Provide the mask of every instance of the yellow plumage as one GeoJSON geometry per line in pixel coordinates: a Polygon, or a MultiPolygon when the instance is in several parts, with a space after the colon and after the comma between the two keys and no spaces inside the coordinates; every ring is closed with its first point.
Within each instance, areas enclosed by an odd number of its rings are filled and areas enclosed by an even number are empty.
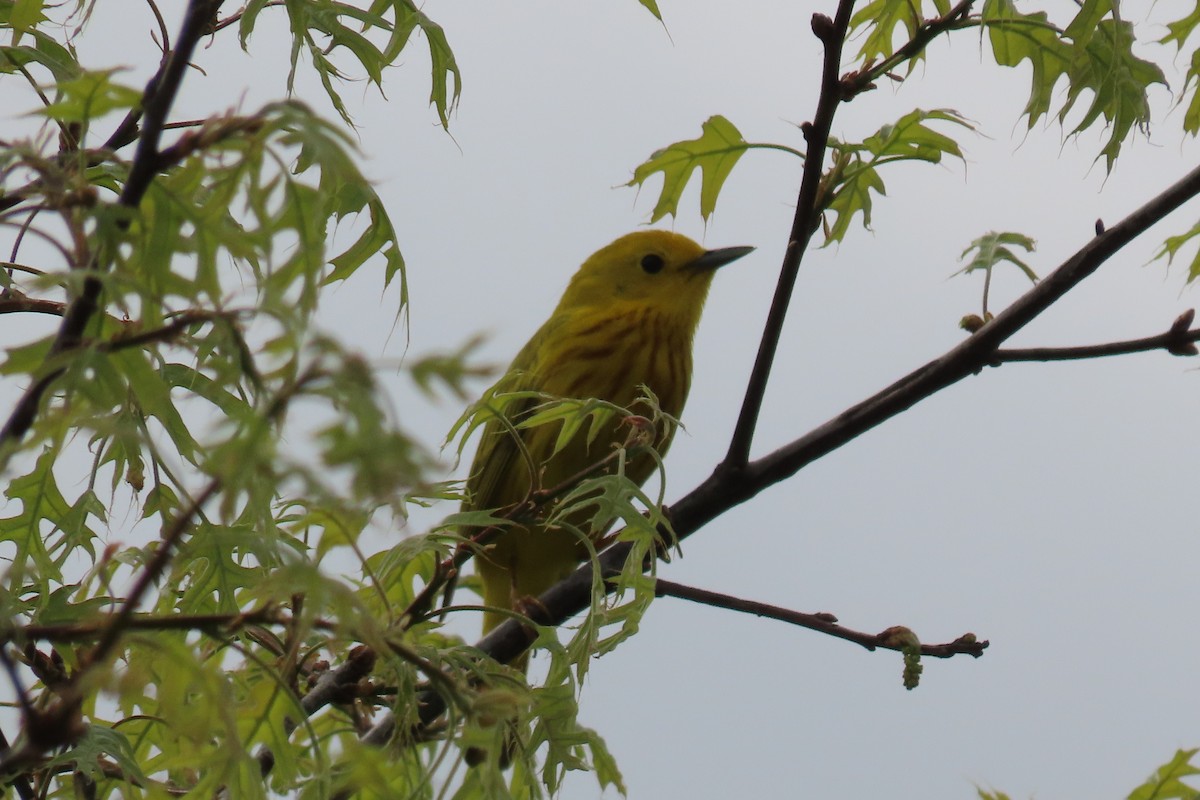
{"type": "MultiPolygon", "coordinates": [[[[657,396],[661,409],[676,418],[683,409],[692,376],[692,341],[715,269],[751,251],[746,247],[708,251],[687,237],[669,232],[652,230],[625,235],[587,259],[571,280],[556,309],[515,358],[498,388],[508,391],[533,391],[564,398],[597,398],[627,408],[639,398],[642,384],[657,396]]],[[[559,426],[552,424],[515,431],[495,420],[486,424],[467,484],[468,498],[464,510],[491,509],[523,501],[531,489],[555,487],[607,456],[613,445],[625,441],[627,433],[611,423],[588,443],[586,434],[575,436],[559,453],[553,453],[559,426]]],[[[518,597],[537,596],[572,571],[586,555],[576,537],[566,531],[535,525],[511,528],[475,558],[487,605],[508,609],[518,597]]],[[[653,460],[645,454],[626,463],[626,476],[640,484],[653,472],[653,460]]],[[[531,399],[517,409],[507,408],[508,419],[518,421],[537,403],[531,399]]],[[[488,613],[483,624],[485,633],[505,619],[502,614],[488,613]]],[[[666,452],[672,432],[667,431],[655,442],[659,453],[666,452]]]]}

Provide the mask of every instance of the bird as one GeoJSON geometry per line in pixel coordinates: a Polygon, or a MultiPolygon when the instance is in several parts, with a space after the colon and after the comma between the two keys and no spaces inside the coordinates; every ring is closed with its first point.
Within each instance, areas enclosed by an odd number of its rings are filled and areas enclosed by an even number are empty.
{"type": "MultiPolygon", "coordinates": [[[[525,501],[533,490],[557,487],[595,465],[630,436],[615,419],[605,422],[599,433],[585,428],[556,452],[559,424],[520,427],[520,422],[536,412],[544,398],[597,399],[637,413],[636,405],[649,389],[664,413],[677,420],[684,407],[691,383],[693,338],[716,270],[750,253],[754,247],[705,248],[684,235],[650,228],[622,236],[587,258],[570,280],[556,308],[517,355],[490,395],[503,391],[518,399],[486,423],[467,480],[463,511],[494,509],[525,501]]],[[[503,611],[519,608],[524,598],[534,598],[571,573],[588,555],[574,532],[536,522],[509,526],[474,556],[486,609],[482,628],[485,634],[509,617],[503,611]]],[[[652,454],[634,454],[625,464],[625,475],[640,486],[656,468],[652,454]]],[[[655,451],[664,455],[674,434],[673,424],[653,433],[655,451]]],[[[527,654],[512,663],[522,670],[527,666],[527,654]]],[[[588,531],[593,540],[604,531],[588,531]]]]}

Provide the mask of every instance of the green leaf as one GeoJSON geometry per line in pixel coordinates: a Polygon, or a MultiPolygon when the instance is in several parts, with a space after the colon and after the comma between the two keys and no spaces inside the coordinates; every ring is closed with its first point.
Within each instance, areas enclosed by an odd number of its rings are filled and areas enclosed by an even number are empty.
{"type": "Polygon", "coordinates": [[[843,240],[855,215],[861,213],[863,228],[870,230],[873,205],[872,192],[882,195],[886,194],[885,184],[875,168],[864,163],[859,157],[842,156],[834,165],[834,174],[838,176],[833,195],[825,202],[822,217],[827,245],[843,240]],[[835,217],[833,224],[829,224],[828,216],[831,212],[835,217]]]}
{"type": "Polygon", "coordinates": [[[38,109],[34,112],[62,122],[74,122],[81,123],[100,118],[115,111],[138,107],[142,100],[142,90],[116,83],[112,78],[119,70],[111,70],[82,72],[76,77],[57,81],[58,97],[47,106],[38,109]]]}
{"type": "Polygon", "coordinates": [[[1180,749],[1170,761],[1161,766],[1149,777],[1146,782],[1132,791],[1128,796],[1128,800],[1195,800],[1200,797],[1200,791],[1184,783],[1182,779],[1200,774],[1200,770],[1190,762],[1200,750],[1196,749],[1186,750],[1180,749]]]}
{"type": "Polygon", "coordinates": [[[1156,64],[1135,56],[1132,50],[1135,40],[1132,22],[1110,20],[1101,21],[1083,49],[1077,48],[1068,72],[1070,83],[1067,98],[1058,114],[1058,120],[1062,123],[1084,91],[1089,90],[1092,96],[1091,104],[1072,133],[1080,133],[1102,118],[1108,130],[1108,137],[1101,151],[1106,161],[1106,168],[1110,173],[1123,143],[1133,129],[1145,131],[1150,121],[1149,87],[1154,84],[1166,85],[1165,76],[1156,64]]]}
{"type": "Polygon", "coordinates": [[[1180,51],[1195,29],[1200,23],[1200,4],[1196,4],[1186,16],[1167,24],[1168,34],[1158,41],[1163,44],[1174,43],[1180,51]]]}
{"type": "Polygon", "coordinates": [[[1182,104],[1185,100],[1189,100],[1185,111],[1183,129],[1193,135],[1200,133],[1200,47],[1193,52],[1189,68],[1187,72],[1184,85],[1178,102],[1182,104]]]}
{"type": "MultiPolygon", "coordinates": [[[[365,71],[370,82],[381,86],[383,70],[396,62],[414,31],[420,30],[427,40],[431,62],[431,104],[435,106],[442,125],[447,128],[450,114],[461,93],[461,75],[443,29],[426,15],[410,0],[376,0],[365,10],[346,3],[329,0],[285,0],[292,35],[291,66],[287,82],[288,93],[292,92],[301,53],[307,53],[330,102],[348,125],[352,121],[336,85],[347,82],[347,76],[330,55],[346,52],[356,65],[365,71]],[[377,32],[387,33],[387,40],[379,45],[374,42],[371,35],[377,32]],[[346,21],[357,23],[358,31],[351,27],[346,21]]],[[[257,16],[266,3],[254,2],[241,22],[240,37],[245,49],[257,16]]]]}
{"type": "Polygon", "coordinates": [[[19,501],[22,509],[17,515],[0,519],[0,541],[12,541],[16,547],[16,553],[11,559],[9,585],[20,584],[20,577],[31,563],[39,582],[62,581],[61,566],[77,547],[81,547],[94,559],[94,544],[99,538],[87,523],[90,516],[102,521],[106,518],[104,507],[91,491],[86,492],[74,503],[69,502],[59,489],[53,469],[58,450],[48,447],[43,449],[31,472],[10,481],[4,493],[9,500],[19,501]]]}
{"type": "Polygon", "coordinates": [[[72,51],[49,36],[35,29],[31,31],[34,41],[34,45],[24,45],[0,46],[0,73],[8,73],[31,63],[36,63],[46,68],[56,82],[67,81],[80,77],[83,71],[72,51]]]}
{"type": "Polygon", "coordinates": [[[983,789],[977,786],[976,790],[980,800],[1011,800],[1010,796],[1003,792],[991,792],[983,789]]]}
{"type": "MultiPolygon", "coordinates": [[[[1183,247],[1200,235],[1200,220],[1185,233],[1167,238],[1158,252],[1154,256],[1155,260],[1166,257],[1169,265],[1173,264],[1175,258],[1183,247]]],[[[1200,277],[1200,250],[1196,250],[1188,266],[1187,282],[1191,283],[1200,277]]]]}
{"type": "Polygon", "coordinates": [[[167,433],[180,456],[195,464],[198,446],[174,403],[170,393],[171,386],[157,368],[152,365],[145,351],[130,348],[113,353],[110,357],[128,383],[129,388],[141,410],[158,421],[167,433]]]}
{"type": "Polygon", "coordinates": [[[649,11],[657,20],[662,21],[662,16],[656,0],[638,0],[641,5],[649,11]]]}
{"type": "Polygon", "coordinates": [[[1086,0],[1066,31],[1057,30],[1044,12],[1021,14],[1012,0],[986,0],[981,20],[987,29],[995,59],[999,65],[1014,67],[1027,59],[1034,70],[1030,98],[1025,110],[1030,128],[1051,109],[1055,84],[1064,76],[1068,79],[1067,95],[1056,115],[1061,125],[1086,90],[1092,101],[1071,133],[1076,135],[1102,120],[1109,132],[1100,153],[1105,159],[1110,172],[1123,143],[1134,129],[1144,130],[1150,119],[1148,89],[1153,84],[1167,85],[1160,67],[1133,54],[1133,24],[1116,18],[1112,0],[1086,0]]]}
{"type": "Polygon", "coordinates": [[[515,426],[519,429],[529,429],[557,422],[561,424],[552,454],[556,454],[564,448],[586,427],[586,440],[589,445],[595,442],[598,435],[606,429],[606,425],[617,416],[630,414],[627,410],[617,405],[593,398],[589,398],[581,400],[552,398],[544,396],[547,402],[528,416],[521,419],[515,426]]]}
{"type": "Polygon", "coordinates": [[[223,413],[227,418],[237,421],[246,421],[252,414],[252,408],[245,400],[229,391],[204,373],[181,364],[167,363],[160,368],[160,374],[163,380],[168,386],[182,388],[206,400],[223,413]]]}
{"type": "Polygon", "coordinates": [[[1063,32],[1064,37],[1072,40],[1076,45],[1086,45],[1096,32],[1101,21],[1113,11],[1113,0],[1084,0],[1079,11],[1063,32]]]}
{"type": "Polygon", "coordinates": [[[1008,232],[989,232],[973,241],[960,255],[960,261],[973,252],[969,263],[954,274],[966,274],[978,270],[990,271],[1000,263],[1005,262],[1013,264],[1019,268],[1031,282],[1037,283],[1038,276],[1028,265],[1017,256],[1010,246],[1018,247],[1027,252],[1033,252],[1036,248],[1036,242],[1031,238],[1020,233],[1008,232]]]}
{"type": "Polygon", "coordinates": [[[873,156],[873,163],[878,164],[900,160],[918,160],[939,164],[943,156],[948,155],[963,159],[963,153],[955,140],[929,127],[926,123],[932,121],[949,122],[973,131],[975,127],[966,119],[952,110],[938,109],[927,111],[917,109],[900,118],[896,123],[883,126],[874,134],[863,141],[861,147],[873,156]]]}
{"type": "Polygon", "coordinates": [[[99,724],[88,724],[82,738],[71,748],[56,755],[47,762],[46,767],[53,770],[65,766],[74,771],[78,771],[96,780],[103,780],[105,776],[100,767],[101,761],[112,759],[124,775],[140,784],[146,783],[146,776],[142,771],[130,742],[121,732],[99,724]]]}
{"type": "Polygon", "coordinates": [[[867,31],[858,54],[858,59],[865,63],[884,59],[894,54],[895,50],[893,43],[896,27],[902,27],[908,40],[914,37],[923,22],[920,0],[874,0],[855,12],[850,21],[850,29],[852,36],[865,27],[867,31]]]}
{"type": "Polygon", "coordinates": [[[17,45],[22,35],[32,32],[38,24],[48,20],[43,11],[46,0],[13,0],[8,18],[8,24],[13,30],[12,44],[17,45]]]}
{"type": "Polygon", "coordinates": [[[1037,120],[1050,111],[1054,86],[1060,78],[1067,74],[1072,60],[1072,47],[1062,40],[1058,29],[1049,22],[1045,12],[1023,14],[1018,11],[1013,0],[985,0],[980,20],[986,29],[996,63],[1002,66],[1015,67],[1027,59],[1032,69],[1032,81],[1029,100],[1024,111],[1028,118],[1028,125],[1031,130],[1037,120]]]}
{"type": "Polygon", "coordinates": [[[715,115],[703,123],[701,136],[696,139],[677,142],[653,153],[648,160],[636,168],[632,179],[625,186],[642,186],[650,176],[661,171],[664,185],[651,216],[652,223],[669,214],[676,217],[683,192],[696,169],[702,172],[700,206],[702,218],[707,220],[714,210],[718,194],[737,161],[751,145],[745,142],[737,128],[723,116],[715,115]]]}
{"type": "Polygon", "coordinates": [[[417,23],[427,37],[431,61],[431,90],[430,101],[437,111],[443,128],[448,128],[450,112],[456,104],[461,94],[462,84],[461,75],[452,51],[442,28],[418,10],[416,14],[417,23]]]}
{"type": "Polygon", "coordinates": [[[928,122],[947,122],[974,131],[974,125],[950,109],[936,109],[928,111],[917,109],[901,117],[896,123],[885,125],[859,144],[830,139],[830,148],[835,162],[824,178],[823,219],[827,245],[842,240],[847,233],[853,217],[861,212],[864,227],[870,229],[873,205],[871,193],[886,194],[886,188],[877,168],[889,163],[912,160],[939,164],[945,155],[963,159],[963,153],[957,141],[929,126],[928,122]],[[837,217],[831,225],[827,217],[831,213],[837,217]]]}

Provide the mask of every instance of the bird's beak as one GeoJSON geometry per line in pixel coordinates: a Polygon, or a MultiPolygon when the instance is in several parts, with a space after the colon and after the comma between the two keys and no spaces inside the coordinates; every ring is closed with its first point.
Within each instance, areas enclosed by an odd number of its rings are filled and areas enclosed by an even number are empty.
{"type": "Polygon", "coordinates": [[[756,249],[751,246],[736,246],[720,249],[708,250],[687,265],[687,270],[698,272],[715,270],[747,255],[756,249]]]}

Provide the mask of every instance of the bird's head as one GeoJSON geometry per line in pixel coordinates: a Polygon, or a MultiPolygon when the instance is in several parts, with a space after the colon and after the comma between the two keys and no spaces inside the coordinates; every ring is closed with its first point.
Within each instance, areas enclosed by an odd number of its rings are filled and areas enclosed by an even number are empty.
{"type": "Polygon", "coordinates": [[[595,253],[585,261],[573,278],[562,299],[560,309],[599,309],[632,305],[646,307],[691,323],[697,322],[716,269],[751,252],[754,247],[737,247],[709,250],[683,235],[661,230],[648,230],[626,234],[595,253]]]}

